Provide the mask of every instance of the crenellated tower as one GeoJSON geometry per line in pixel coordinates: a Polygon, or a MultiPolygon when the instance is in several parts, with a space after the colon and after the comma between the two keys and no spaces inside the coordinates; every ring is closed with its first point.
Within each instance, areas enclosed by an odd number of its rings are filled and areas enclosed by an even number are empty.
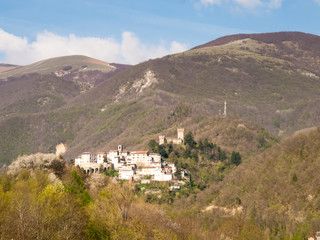
{"type": "Polygon", "coordinates": [[[177,131],[177,138],[183,140],[184,138],[184,128],[178,128],[177,131]]]}

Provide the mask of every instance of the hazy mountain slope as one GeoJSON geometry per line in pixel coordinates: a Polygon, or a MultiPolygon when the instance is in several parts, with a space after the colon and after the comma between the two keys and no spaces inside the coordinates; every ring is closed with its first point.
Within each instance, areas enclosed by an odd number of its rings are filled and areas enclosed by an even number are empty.
{"type": "Polygon", "coordinates": [[[270,33],[248,34],[238,34],[226,36],[222,37],[199,46],[194,47],[193,49],[197,49],[207,47],[215,46],[224,45],[230,42],[241,40],[249,38],[258,41],[268,44],[273,44],[278,47],[282,46],[284,49],[289,40],[290,41],[301,49],[307,51],[312,52],[316,55],[319,55],[320,49],[318,42],[320,39],[320,37],[316,35],[299,32],[273,32],[275,33],[270,33]]]}
{"type": "MultiPolygon", "coordinates": [[[[141,91],[133,86],[150,70],[158,81],[149,88],[161,90],[174,95],[181,101],[191,104],[196,103],[211,109],[210,115],[216,116],[224,100],[228,102],[228,112],[232,115],[254,122],[264,127],[269,131],[280,136],[289,135],[299,129],[318,125],[320,111],[319,107],[320,79],[320,56],[307,50],[292,48],[295,57],[290,56],[278,49],[275,44],[268,44],[250,39],[236,41],[223,45],[196,49],[182,53],[144,62],[125,71],[115,77],[116,87],[114,99],[121,100],[135,99],[137,95],[144,95],[141,91]],[[295,56],[300,54],[300,58],[295,56]]],[[[102,83],[99,89],[95,89],[85,97],[92,95],[101,100],[105,99],[104,90],[109,83],[102,83]]],[[[281,39],[286,39],[286,45],[291,46],[294,42],[285,34],[281,39]]],[[[301,39],[306,34],[298,33],[301,39]]]]}
{"type": "Polygon", "coordinates": [[[53,111],[29,114],[19,114],[13,115],[0,119],[0,131],[1,135],[0,142],[0,165],[9,163],[19,155],[24,154],[40,152],[55,152],[55,146],[60,142],[70,144],[78,134],[97,113],[98,111],[96,108],[89,105],[75,108],[62,109],[53,111]]]}
{"type": "MultiPolygon", "coordinates": [[[[204,209],[209,206],[222,214],[230,216],[230,212],[221,210],[216,210],[220,207],[226,207],[226,209],[232,209],[236,208],[241,209],[241,213],[245,218],[250,219],[268,231],[271,237],[276,237],[281,235],[299,231],[300,228],[311,236],[320,228],[319,213],[319,183],[320,152],[319,148],[320,140],[320,128],[308,134],[300,134],[283,140],[280,145],[274,147],[257,156],[250,159],[250,161],[245,162],[232,172],[223,180],[222,184],[213,186],[204,193],[204,195],[198,198],[198,206],[202,205],[204,209]],[[205,199],[214,199],[208,206],[205,199]]],[[[209,207],[207,212],[211,211],[209,207]]]]}
{"type": "Polygon", "coordinates": [[[0,79],[4,79],[10,77],[17,77],[31,73],[46,74],[54,73],[59,74],[67,74],[63,72],[82,71],[89,71],[98,70],[104,72],[108,72],[116,69],[108,63],[102,61],[84,56],[78,55],[73,55],[71,56],[66,56],[53,58],[41,61],[9,71],[5,72],[0,75],[0,79]]]}
{"type": "Polygon", "coordinates": [[[92,88],[99,83],[108,79],[114,75],[130,67],[129,65],[113,64],[116,66],[112,66],[107,63],[98,60],[83,56],[67,56],[46,60],[0,74],[0,80],[3,76],[3,81],[0,81],[0,94],[1,98],[0,105],[0,109],[4,114],[13,113],[32,113],[42,111],[49,111],[65,105],[70,100],[92,88]],[[5,78],[8,74],[12,75],[8,78],[5,78]]]}
{"type": "Polygon", "coordinates": [[[22,77],[3,82],[0,82],[0,96],[1,94],[0,111],[3,114],[28,114],[36,112],[47,111],[58,108],[65,104],[67,100],[72,98],[80,94],[81,89],[76,83],[59,78],[53,75],[46,75],[33,74],[29,75],[25,75],[22,77]]]}
{"type": "MultiPolygon", "coordinates": [[[[93,112],[98,109],[98,106],[86,106],[90,103],[72,105],[72,100],[77,97],[81,98],[84,93],[101,82],[106,81],[114,75],[130,67],[129,65],[115,64],[111,65],[94,59],[82,56],[70,56],[46,60],[36,64],[21,68],[19,74],[12,69],[13,76],[0,82],[0,130],[1,135],[0,146],[1,158],[0,162],[7,163],[16,158],[18,154],[34,152],[40,151],[45,152],[54,147],[59,142],[68,142],[73,140],[78,131],[90,121],[89,115],[93,112]],[[67,70],[63,70],[66,66],[72,66],[72,69],[67,70]],[[39,70],[40,68],[40,73],[29,73],[39,70]],[[62,70],[54,73],[53,71],[58,69],[62,70]],[[81,69],[76,69],[79,65],[81,69]],[[27,72],[21,71],[22,68],[27,72]]],[[[0,75],[4,77],[7,72],[0,75]]]]}
{"type": "MultiPolygon", "coordinates": [[[[277,33],[282,42],[291,52],[278,47],[278,42],[266,43],[274,34],[261,35],[267,37],[265,42],[247,38],[229,42],[223,45],[198,48],[186,52],[144,62],[116,73],[112,76],[99,72],[91,71],[87,80],[82,74],[87,74],[81,71],[75,76],[69,73],[60,77],[54,84],[68,80],[71,94],[62,97],[64,104],[54,104],[54,114],[58,114],[57,123],[70,133],[67,139],[53,134],[55,130],[43,128],[50,132],[52,138],[50,143],[44,140],[42,149],[49,148],[54,143],[64,142],[70,146],[67,158],[73,157],[85,150],[95,151],[108,150],[119,144],[124,144],[126,148],[145,148],[149,139],[157,139],[159,134],[174,135],[177,127],[185,127],[186,131],[193,130],[196,136],[207,137],[223,147],[240,150],[244,154],[257,153],[274,141],[261,127],[276,135],[288,135],[297,130],[318,125],[320,114],[320,73],[319,66],[320,56],[306,48],[297,47],[294,41],[299,37],[299,45],[307,44],[310,35],[296,32],[294,40],[287,33],[277,33]],[[74,129],[68,129],[68,115],[77,108],[80,112],[73,121],[74,129]],[[227,113],[230,118],[220,121],[219,113],[223,108],[223,102],[227,100],[227,113]],[[90,83],[90,74],[100,77],[90,83]]],[[[48,121],[48,113],[40,109],[30,116],[36,124],[43,121],[43,126],[52,127],[48,121]]],[[[16,106],[12,106],[12,113],[23,113],[23,120],[29,113],[14,110],[20,108],[21,102],[16,106]]],[[[36,139],[41,131],[33,129],[36,139]]],[[[53,91],[55,96],[63,95],[64,90],[60,93],[53,91]]],[[[16,145],[12,145],[13,152],[17,152],[16,145]]]]}
{"type": "Polygon", "coordinates": [[[0,73],[15,69],[16,68],[20,67],[19,66],[10,64],[6,64],[0,63],[0,73]]]}

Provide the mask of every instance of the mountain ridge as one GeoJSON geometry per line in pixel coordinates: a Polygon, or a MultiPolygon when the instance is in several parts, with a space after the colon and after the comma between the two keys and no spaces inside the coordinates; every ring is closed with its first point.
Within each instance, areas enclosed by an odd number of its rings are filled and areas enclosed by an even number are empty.
{"type": "Polygon", "coordinates": [[[201,45],[195,47],[190,50],[207,47],[223,45],[233,41],[249,38],[267,43],[272,43],[277,45],[289,39],[293,42],[298,44],[300,46],[309,50],[319,52],[320,48],[316,42],[320,40],[320,36],[315,35],[301,32],[289,31],[282,32],[261,33],[241,34],[237,34],[225,36],[219,38],[201,45]]]}
{"type": "MultiPolygon", "coordinates": [[[[83,150],[98,151],[113,148],[120,143],[130,147],[144,148],[150,139],[157,139],[159,134],[173,132],[178,127],[184,126],[185,128],[211,140],[215,138],[215,134],[222,136],[224,131],[230,133],[230,138],[241,139],[238,134],[254,138],[256,146],[250,149],[257,151],[257,146],[263,146],[263,137],[259,138],[261,127],[273,135],[288,136],[300,129],[316,126],[320,115],[320,82],[320,71],[319,67],[320,55],[295,47],[288,38],[288,34],[284,34],[287,49],[283,50],[275,45],[246,38],[221,45],[195,49],[157,59],[147,61],[134,66],[125,66],[114,75],[97,71],[82,74],[57,76],[53,74],[42,75],[38,74],[20,77],[1,83],[1,88],[13,91],[23,82],[28,81],[33,84],[33,88],[25,88],[33,94],[39,85],[38,93],[31,98],[25,91],[18,102],[3,103],[3,113],[8,115],[2,123],[4,128],[8,125],[10,117],[18,116],[22,119],[29,118],[33,126],[42,125],[41,129],[32,128],[27,130],[32,132],[35,138],[41,134],[40,129],[48,131],[47,136],[51,138],[50,142],[43,142],[38,150],[45,151],[61,142],[70,146],[67,158],[73,158],[83,150]],[[255,123],[257,127],[252,136],[245,131],[239,132],[236,125],[228,128],[226,123],[216,121],[226,99],[227,101],[228,115],[237,122],[239,118],[246,127],[255,123]],[[200,134],[201,130],[213,124],[222,124],[219,132],[210,129],[204,134],[200,134]],[[63,86],[70,86],[68,92],[63,86]],[[60,130],[54,133],[54,127],[60,130]],[[60,97],[63,92],[68,95],[60,97]]],[[[19,149],[11,150],[15,152],[19,149]]]]}

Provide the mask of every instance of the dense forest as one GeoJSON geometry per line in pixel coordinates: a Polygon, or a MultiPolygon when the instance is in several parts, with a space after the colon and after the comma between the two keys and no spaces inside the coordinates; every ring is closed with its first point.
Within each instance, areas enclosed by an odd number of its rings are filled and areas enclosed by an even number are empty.
{"type": "Polygon", "coordinates": [[[230,219],[221,226],[212,230],[208,222],[204,226],[196,217],[186,216],[184,212],[177,211],[169,204],[148,203],[145,197],[140,195],[134,183],[131,185],[126,182],[115,184],[106,176],[102,174],[97,175],[93,184],[92,177],[82,175],[82,171],[71,166],[67,166],[61,176],[61,180],[49,178],[47,173],[40,170],[34,170],[22,169],[16,177],[9,175],[2,175],[0,189],[0,233],[1,239],[164,239],[210,239],[231,230],[230,228],[236,221],[238,234],[243,239],[255,239],[263,233],[257,226],[242,219],[230,219]]]}
{"type": "Polygon", "coordinates": [[[148,144],[149,149],[160,153],[166,161],[175,163],[177,167],[176,177],[181,177],[180,172],[186,170],[189,181],[178,191],[169,190],[169,182],[152,182],[148,185],[137,182],[119,181],[114,178],[114,172],[110,171],[98,174],[84,174],[83,170],[68,163],[59,155],[41,153],[18,157],[0,177],[0,239],[226,239],[306,239],[319,229],[319,190],[317,184],[319,177],[317,173],[319,158],[320,129],[313,132],[301,134],[287,139],[256,156],[243,159],[239,152],[227,151],[205,139],[195,140],[191,132],[185,135],[184,145],[158,144],[152,140],[148,144]],[[145,190],[160,190],[152,193],[145,190]]]}

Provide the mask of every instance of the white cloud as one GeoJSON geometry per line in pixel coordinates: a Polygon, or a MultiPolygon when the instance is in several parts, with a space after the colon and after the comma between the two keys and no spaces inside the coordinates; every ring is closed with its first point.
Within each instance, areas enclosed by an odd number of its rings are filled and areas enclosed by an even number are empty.
{"type": "MultiPolygon", "coordinates": [[[[225,4],[230,4],[234,6],[239,7],[239,6],[243,8],[251,10],[259,8],[264,9],[273,9],[280,8],[283,0],[200,0],[201,4],[205,5],[205,6],[209,5],[220,4],[224,3],[225,4]]],[[[320,0],[314,0],[316,1],[320,1],[320,0]]]]}
{"type": "Polygon", "coordinates": [[[282,0],[270,0],[268,4],[269,8],[280,8],[282,5],[282,0]]]}
{"type": "Polygon", "coordinates": [[[132,32],[122,32],[122,38],[119,42],[113,38],[79,37],[72,34],[68,36],[62,36],[46,31],[37,35],[35,41],[30,42],[26,37],[22,38],[6,32],[0,28],[0,54],[4,55],[6,59],[0,59],[0,61],[16,64],[29,64],[41,60],[54,57],[68,55],[80,54],[110,62],[136,64],[142,61],[186,50],[188,48],[185,44],[174,41],[169,44],[148,45],[141,42],[139,38],[132,32]]]}
{"type": "Polygon", "coordinates": [[[261,1],[259,0],[234,0],[234,2],[246,8],[254,8],[260,5],[261,3],[261,1]]]}
{"type": "Polygon", "coordinates": [[[16,51],[27,46],[28,43],[26,38],[20,38],[6,32],[0,28],[0,51],[5,51],[7,50],[12,51],[16,51]]]}
{"type": "Polygon", "coordinates": [[[171,44],[170,51],[173,52],[182,52],[186,50],[187,49],[187,45],[185,44],[174,41],[171,44]]]}
{"type": "Polygon", "coordinates": [[[313,0],[317,3],[320,4],[320,0],[313,0]]]}
{"type": "Polygon", "coordinates": [[[201,3],[205,5],[214,4],[220,4],[221,2],[221,0],[201,0],[201,3]]]}

